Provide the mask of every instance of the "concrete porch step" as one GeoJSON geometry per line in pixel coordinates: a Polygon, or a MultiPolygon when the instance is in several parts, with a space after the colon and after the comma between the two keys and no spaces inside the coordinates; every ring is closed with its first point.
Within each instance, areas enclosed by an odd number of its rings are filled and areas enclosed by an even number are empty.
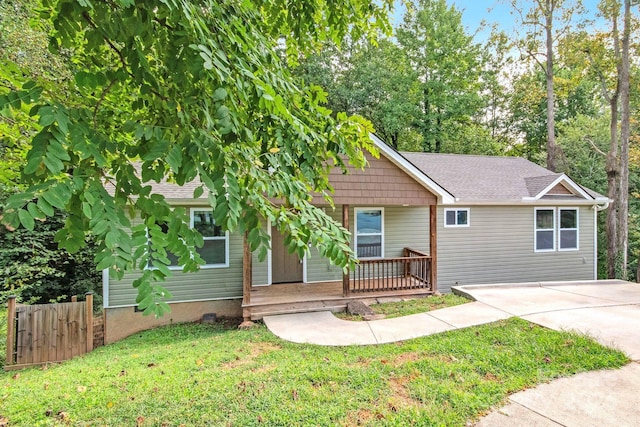
{"type": "Polygon", "coordinates": [[[297,302],[285,304],[268,304],[248,307],[251,311],[251,320],[260,320],[265,316],[283,314],[290,314],[306,312],[327,311],[338,312],[345,311],[349,300],[343,299],[338,300],[318,301],[297,302]]]}

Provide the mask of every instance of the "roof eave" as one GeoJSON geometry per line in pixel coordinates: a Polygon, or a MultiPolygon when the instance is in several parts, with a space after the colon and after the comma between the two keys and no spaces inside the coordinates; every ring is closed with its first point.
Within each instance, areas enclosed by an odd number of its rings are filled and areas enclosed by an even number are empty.
{"type": "Polygon", "coordinates": [[[596,199],[588,193],[579,185],[564,174],[560,174],[553,182],[548,185],[541,191],[536,195],[532,197],[523,197],[523,200],[530,200],[528,199],[538,200],[545,196],[552,189],[559,184],[563,184],[571,188],[568,189],[575,195],[583,197],[583,198],[592,201],[596,199]]]}
{"type": "Polygon", "coordinates": [[[455,203],[456,198],[443,187],[437,183],[397,151],[388,145],[374,134],[370,133],[370,137],[374,144],[388,159],[428,190],[436,196],[438,200],[438,204],[451,204],[455,203]]]}
{"type": "Polygon", "coordinates": [[[600,199],[602,198],[588,200],[584,199],[575,199],[571,200],[565,199],[545,199],[523,198],[521,199],[508,199],[478,200],[456,199],[455,203],[442,204],[445,205],[470,206],[550,206],[573,205],[578,205],[591,206],[604,204],[611,201],[608,199],[600,199]]]}

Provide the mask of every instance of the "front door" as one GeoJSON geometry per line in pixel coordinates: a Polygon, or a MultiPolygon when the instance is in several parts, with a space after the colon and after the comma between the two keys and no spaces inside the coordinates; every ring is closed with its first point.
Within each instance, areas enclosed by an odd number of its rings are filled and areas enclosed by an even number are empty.
{"type": "Polygon", "coordinates": [[[301,259],[294,253],[290,255],[284,243],[284,236],[274,227],[272,227],[271,239],[272,255],[272,284],[282,283],[303,282],[303,265],[301,259]]]}

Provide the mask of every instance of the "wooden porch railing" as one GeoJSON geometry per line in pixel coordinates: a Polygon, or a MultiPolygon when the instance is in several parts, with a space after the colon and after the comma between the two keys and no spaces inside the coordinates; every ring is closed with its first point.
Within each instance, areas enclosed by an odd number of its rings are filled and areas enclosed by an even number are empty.
{"type": "Polygon", "coordinates": [[[428,254],[408,248],[404,248],[404,257],[366,260],[360,260],[348,278],[348,286],[344,289],[349,293],[380,292],[418,289],[433,290],[431,279],[432,257],[428,254]]]}

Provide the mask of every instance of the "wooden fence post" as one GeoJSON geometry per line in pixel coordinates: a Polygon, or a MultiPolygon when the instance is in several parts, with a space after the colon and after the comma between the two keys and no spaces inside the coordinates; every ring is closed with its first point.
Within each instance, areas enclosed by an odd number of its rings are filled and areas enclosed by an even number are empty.
{"type": "Polygon", "coordinates": [[[86,319],[87,325],[86,332],[87,336],[86,341],[86,351],[90,353],[93,349],[93,292],[88,292],[85,294],[86,298],[86,319]]]}
{"type": "Polygon", "coordinates": [[[71,295],[71,302],[77,302],[77,295],[73,295],[72,297],[71,295]]]}
{"type": "Polygon", "coordinates": [[[8,299],[7,331],[6,344],[6,365],[14,364],[13,356],[15,352],[15,329],[16,307],[16,296],[9,296],[8,299]]]}

